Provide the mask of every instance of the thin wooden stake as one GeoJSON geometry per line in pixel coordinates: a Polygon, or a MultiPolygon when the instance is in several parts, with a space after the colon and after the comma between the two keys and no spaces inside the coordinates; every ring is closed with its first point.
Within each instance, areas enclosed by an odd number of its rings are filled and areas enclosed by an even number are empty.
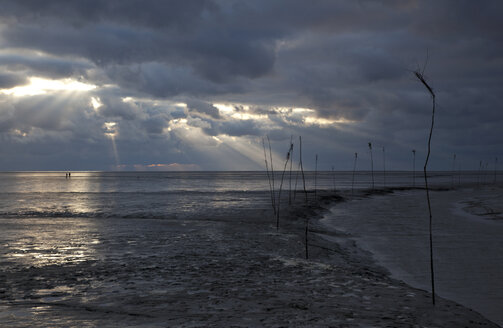
{"type": "Polygon", "coordinates": [[[461,166],[459,163],[458,168],[458,186],[462,185],[461,184],[461,166]]]}
{"type": "Polygon", "coordinates": [[[333,188],[334,192],[336,192],[336,182],[335,175],[334,166],[332,166],[332,172],[333,188]]]}
{"type": "Polygon", "coordinates": [[[372,149],[372,145],[370,141],[368,144],[368,146],[370,151],[371,163],[371,170],[372,186],[372,191],[374,188],[374,179],[373,162],[372,149]]]}
{"type": "Polygon", "coordinates": [[[318,156],[316,153],[315,158],[315,167],[314,188],[314,192],[315,202],[317,199],[317,172],[318,160],[318,156]]]}
{"type": "Polygon", "coordinates": [[[355,152],[354,162],[352,178],[352,196],[354,192],[355,171],[357,163],[357,159],[358,153],[355,152]]]}
{"type": "Polygon", "coordinates": [[[453,190],[454,186],[454,180],[455,170],[456,154],[454,154],[453,157],[452,172],[451,187],[453,190]]]}
{"type": "Polygon", "coordinates": [[[268,135],[267,138],[269,147],[270,159],[271,168],[272,186],[273,193],[274,197],[273,197],[275,201],[275,181],[274,174],[273,161],[271,145],[270,140],[268,135]]]}
{"type": "Polygon", "coordinates": [[[429,233],[430,255],[430,270],[431,276],[432,298],[432,302],[435,306],[435,291],[434,274],[433,251],[432,225],[432,215],[430,198],[429,191],[427,173],[427,167],[430,155],[431,149],[431,141],[434,124],[435,109],[436,103],[435,98],[435,94],[432,89],[427,83],[424,78],[421,72],[415,70],[414,74],[425,87],[426,87],[430,94],[432,98],[432,115],[431,124],[428,141],[428,149],[423,171],[424,171],[425,186],[426,190],[428,207],[429,213],[429,233]]]}
{"type": "Polygon", "coordinates": [[[497,169],[498,159],[499,158],[495,157],[494,175],[494,184],[496,184],[497,180],[497,169]]]}
{"type": "Polygon", "coordinates": [[[415,166],[416,150],[414,149],[412,150],[413,156],[413,174],[412,172],[413,176],[413,187],[415,187],[415,166]]]}
{"type": "Polygon", "coordinates": [[[480,160],[479,163],[479,168],[477,178],[477,185],[480,186],[480,184],[481,178],[480,178],[482,170],[482,160],[480,160]]]}
{"type": "Polygon", "coordinates": [[[300,135],[299,137],[299,143],[300,161],[300,165],[302,177],[303,183],[303,188],[305,196],[305,201],[307,205],[308,200],[306,187],[305,178],[303,167],[302,158],[302,140],[300,135]]]}
{"type": "Polygon", "coordinates": [[[291,192],[292,194],[292,175],[293,157],[293,136],[292,134],[290,141],[290,147],[291,151],[290,152],[290,160],[289,179],[289,205],[291,205],[292,201],[291,192]]]}
{"type": "Polygon", "coordinates": [[[308,239],[308,237],[309,221],[308,217],[306,217],[305,224],[305,255],[306,259],[309,259],[308,239]]]}
{"type": "Polygon", "coordinates": [[[385,157],[386,159],[385,154],[385,148],[383,145],[382,149],[383,155],[383,173],[384,187],[386,187],[386,165],[385,167],[386,162],[385,157]]]}
{"type": "Polygon", "coordinates": [[[277,230],[279,230],[280,207],[281,198],[281,194],[283,183],[284,177],[286,170],[288,162],[290,159],[291,152],[293,147],[293,144],[290,144],[290,147],[287,153],[286,159],[282,173],[278,196],[277,207],[277,212],[276,210],[277,218],[277,230]]]}
{"type": "MultiPolygon", "coordinates": [[[[305,182],[305,178],[302,161],[302,140],[300,135],[299,138],[299,142],[300,162],[300,166],[302,175],[305,198],[306,206],[308,201],[306,186],[305,182]]],[[[308,245],[308,236],[309,220],[308,216],[306,216],[305,223],[305,255],[307,260],[309,258],[308,245]]]]}
{"type": "Polygon", "coordinates": [[[276,217],[276,210],[274,193],[272,185],[271,178],[269,173],[269,169],[267,157],[266,153],[265,142],[264,137],[262,140],[264,153],[264,157],[269,185],[271,201],[271,204],[273,208],[273,212],[275,217],[276,217]]]}
{"type": "Polygon", "coordinates": [[[297,192],[297,188],[298,180],[300,169],[300,160],[298,166],[298,167],[296,171],[295,178],[294,191],[294,195],[293,199],[295,202],[297,192]]]}

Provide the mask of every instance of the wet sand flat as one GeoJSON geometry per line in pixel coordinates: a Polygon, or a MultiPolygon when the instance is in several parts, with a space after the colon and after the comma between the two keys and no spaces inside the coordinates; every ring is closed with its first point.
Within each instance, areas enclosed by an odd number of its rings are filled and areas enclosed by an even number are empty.
{"type": "MultiPolygon", "coordinates": [[[[501,187],[491,185],[432,192],[434,263],[437,294],[479,311],[489,318],[501,324],[503,320],[501,313],[501,305],[503,301],[503,285],[500,278],[503,274],[503,256],[501,252],[503,248],[503,225],[499,217],[503,200],[503,193],[501,187]]],[[[323,221],[337,230],[346,232],[362,248],[371,252],[377,263],[389,269],[393,276],[421,289],[430,290],[430,276],[428,224],[428,214],[424,190],[398,190],[391,194],[376,195],[365,199],[357,199],[335,205],[323,221]]]]}
{"type": "Polygon", "coordinates": [[[250,210],[233,217],[215,217],[202,220],[110,219],[49,218],[41,219],[1,219],[1,254],[0,321],[10,327],[41,326],[68,327],[140,326],[151,327],[255,326],[356,327],[361,326],[392,327],[496,327],[480,315],[451,301],[440,299],[436,307],[432,307],[429,293],[411,287],[390,277],[363,254],[358,254],[341,244],[328,241],[322,235],[338,233],[322,230],[317,221],[324,209],[313,205],[293,208],[285,212],[277,233],[269,209],[250,210]],[[304,259],[303,229],[305,218],[310,218],[309,260],[304,259]]]}

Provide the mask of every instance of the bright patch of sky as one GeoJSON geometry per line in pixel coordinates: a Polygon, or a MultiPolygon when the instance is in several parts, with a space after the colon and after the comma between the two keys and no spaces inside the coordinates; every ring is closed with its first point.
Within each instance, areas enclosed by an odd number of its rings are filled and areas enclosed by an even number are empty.
{"type": "Polygon", "coordinates": [[[83,83],[69,78],[57,80],[51,80],[38,77],[30,77],[28,84],[7,89],[0,89],[1,93],[18,97],[39,95],[48,93],[61,92],[83,92],[92,90],[97,87],[94,85],[83,83]]]}
{"type": "MultiPolygon", "coordinates": [[[[411,150],[415,148],[418,162],[425,156],[431,111],[429,95],[410,72],[416,68],[426,68],[425,75],[437,93],[438,114],[431,165],[435,169],[451,169],[453,153],[457,155],[457,168],[477,170],[481,160],[484,167],[497,167],[497,158],[502,158],[503,140],[501,133],[503,93],[502,68],[503,53],[501,20],[502,2],[489,0],[482,4],[469,1],[422,2],[418,1],[385,2],[336,0],[309,4],[295,0],[234,2],[223,0],[164,2],[110,0],[93,2],[93,7],[85,0],[24,1],[6,0],[0,13],[0,170],[39,170],[174,169],[195,168],[206,170],[263,169],[262,138],[269,135],[274,153],[283,155],[288,149],[291,137],[303,136],[306,159],[312,159],[318,153],[320,169],[352,169],[354,152],[365,163],[368,142],[386,148],[387,169],[410,169],[411,150]]],[[[312,168],[312,160],[306,160],[307,169],[312,168]]]]}

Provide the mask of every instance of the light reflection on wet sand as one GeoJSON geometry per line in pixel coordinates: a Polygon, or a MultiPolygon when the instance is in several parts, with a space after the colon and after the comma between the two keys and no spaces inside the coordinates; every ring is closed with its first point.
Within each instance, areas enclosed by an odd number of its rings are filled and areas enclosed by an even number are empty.
{"type": "MultiPolygon", "coordinates": [[[[96,321],[105,326],[115,326],[122,320],[126,327],[134,317],[141,321],[150,318],[151,304],[141,300],[155,298],[155,307],[163,307],[168,289],[170,294],[177,292],[173,279],[193,282],[190,274],[193,269],[183,264],[185,258],[199,258],[200,254],[218,249],[221,236],[215,229],[221,223],[193,222],[188,226],[183,222],[160,220],[62,218],[40,219],[0,219],[0,224],[3,228],[0,232],[0,265],[3,270],[0,274],[0,280],[7,282],[4,287],[0,286],[0,322],[6,322],[13,326],[46,326],[69,327],[96,326],[96,321]]],[[[197,260],[196,267],[202,264],[197,260]]]]}
{"type": "MultiPolygon", "coordinates": [[[[63,171],[62,175],[30,173],[24,177],[11,178],[11,174],[0,173],[0,209],[5,212],[0,217],[0,283],[0,316],[0,322],[10,327],[49,326],[57,327],[112,326],[169,326],[168,319],[175,325],[185,322],[184,314],[189,313],[202,325],[210,317],[218,323],[220,313],[234,309],[235,322],[240,322],[243,313],[253,312],[257,320],[262,312],[281,307],[289,318],[299,310],[288,305],[293,297],[311,302],[313,289],[319,296],[319,305],[335,305],[326,298],[335,293],[326,287],[342,276],[333,274],[332,268],[314,271],[310,266],[286,266],[270,254],[272,250],[290,258],[302,257],[303,248],[297,234],[274,234],[268,192],[259,188],[267,187],[264,173],[251,174],[250,182],[244,179],[249,175],[231,173],[203,179],[195,173],[188,174],[188,179],[173,174],[91,173],[86,176],[72,173],[72,179],[65,179],[63,171]],[[285,274],[296,283],[285,288],[285,274]],[[257,298],[264,304],[257,305],[257,298]],[[253,190],[245,193],[241,189],[253,190]],[[228,188],[219,189],[222,184],[228,188]]],[[[276,323],[284,322],[266,313],[276,323]]],[[[375,311],[381,317],[381,307],[375,311]]],[[[348,286],[347,293],[354,291],[348,286]]]]}
{"type": "Polygon", "coordinates": [[[79,262],[89,260],[96,259],[96,245],[100,243],[93,220],[69,219],[3,219],[1,223],[3,227],[2,232],[0,232],[3,243],[3,247],[0,251],[2,262],[38,267],[49,265],[56,265],[79,262]]]}

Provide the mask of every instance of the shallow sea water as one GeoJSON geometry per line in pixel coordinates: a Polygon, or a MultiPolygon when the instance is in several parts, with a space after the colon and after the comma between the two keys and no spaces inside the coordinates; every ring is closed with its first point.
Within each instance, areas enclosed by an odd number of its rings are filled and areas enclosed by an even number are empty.
{"type": "MultiPolygon", "coordinates": [[[[210,216],[228,210],[244,210],[269,201],[269,184],[266,172],[73,172],[70,179],[65,178],[65,172],[0,172],[0,218],[54,217],[103,218],[135,218],[190,219],[204,213],[210,216]]],[[[424,182],[420,172],[416,172],[415,177],[409,172],[377,172],[357,171],[353,177],[352,172],[336,172],[325,171],[316,173],[305,172],[306,187],[307,191],[320,190],[345,190],[370,188],[373,180],[376,188],[394,186],[422,186],[424,182]]],[[[491,181],[492,175],[481,175],[477,172],[464,172],[461,176],[456,172],[431,172],[430,182],[432,186],[491,181]]],[[[283,195],[289,194],[289,190],[303,190],[301,174],[294,172],[284,174],[283,195]]],[[[275,172],[275,190],[278,190],[281,180],[281,172],[275,172]]]]}
{"type": "MultiPolygon", "coordinates": [[[[433,220],[433,234],[435,281],[436,294],[478,311],[498,324],[503,326],[503,315],[501,311],[503,302],[503,218],[501,214],[503,210],[503,185],[488,184],[473,187],[431,192],[433,220]]],[[[425,191],[421,190],[396,191],[389,195],[377,195],[334,205],[322,222],[350,234],[357,242],[358,246],[371,252],[378,263],[388,269],[394,277],[415,287],[430,291],[431,287],[429,254],[428,213],[425,191]]]]}
{"type": "MultiPolygon", "coordinates": [[[[233,304],[220,304],[225,294],[213,303],[197,303],[212,297],[211,288],[227,292],[242,293],[227,286],[219,289],[219,277],[223,274],[246,280],[248,271],[260,274],[259,268],[270,258],[255,252],[253,242],[241,245],[235,241],[247,237],[228,228],[234,224],[242,226],[268,222],[271,212],[268,180],[265,172],[73,172],[70,179],[65,178],[65,172],[0,172],[0,322],[12,327],[41,326],[82,327],[109,326],[166,326],[162,318],[185,323],[184,313],[189,313],[201,323],[211,314],[206,306],[214,307],[215,313],[232,308],[233,304]],[[233,272],[235,263],[242,263],[241,272],[233,272]],[[199,283],[202,274],[209,285],[203,286],[199,283]]],[[[306,181],[309,197],[313,197],[313,189],[333,190],[350,190],[353,184],[351,172],[320,172],[315,176],[313,172],[306,172],[306,181]]],[[[410,186],[413,179],[409,172],[387,172],[386,186],[410,186]]],[[[370,172],[357,172],[354,185],[356,190],[370,188],[372,179],[370,172]]],[[[432,185],[439,186],[448,184],[455,179],[447,172],[432,173],[432,185]]],[[[475,183],[481,178],[472,172],[461,177],[465,183],[475,183]]],[[[384,175],[375,172],[375,187],[384,187],[384,175]]],[[[283,187],[285,202],[290,185],[287,172],[283,187]]],[[[292,189],[297,175],[297,190],[301,189],[301,177],[294,172],[292,178],[292,189]]],[[[266,288],[246,293],[268,293],[266,288]]],[[[421,182],[419,174],[414,181],[418,186],[421,182]]],[[[276,173],[276,189],[281,175],[276,173]]],[[[273,301],[275,295],[265,295],[273,301]]]]}

